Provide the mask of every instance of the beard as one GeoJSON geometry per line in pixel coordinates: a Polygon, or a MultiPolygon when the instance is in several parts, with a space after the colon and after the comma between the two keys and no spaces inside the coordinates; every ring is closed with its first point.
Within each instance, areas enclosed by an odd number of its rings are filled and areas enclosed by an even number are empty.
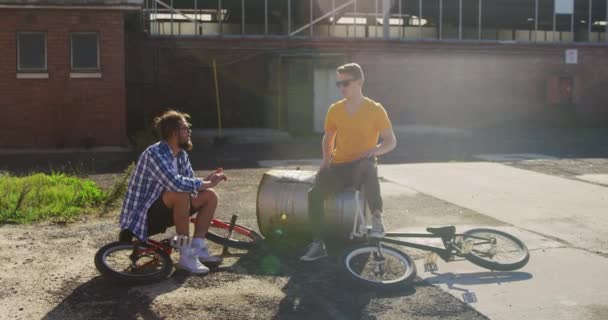
{"type": "Polygon", "coordinates": [[[193,149],[193,145],[191,141],[191,139],[187,138],[186,141],[180,141],[179,146],[182,149],[187,151],[191,151],[193,149]]]}

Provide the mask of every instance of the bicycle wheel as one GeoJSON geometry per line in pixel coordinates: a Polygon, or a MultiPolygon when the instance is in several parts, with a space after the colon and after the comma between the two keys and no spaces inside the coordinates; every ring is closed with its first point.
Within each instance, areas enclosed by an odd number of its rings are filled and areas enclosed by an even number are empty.
{"type": "Polygon", "coordinates": [[[519,269],[527,264],[529,260],[529,253],[527,248],[523,242],[510,234],[501,231],[490,229],[472,229],[463,233],[463,250],[467,253],[463,256],[471,262],[477,265],[491,270],[508,271],[519,269]],[[469,248],[466,248],[468,242],[469,248]]]}
{"type": "Polygon", "coordinates": [[[216,243],[230,247],[240,249],[252,249],[260,245],[262,238],[257,232],[241,225],[235,224],[231,237],[227,237],[230,223],[222,220],[214,219],[211,224],[205,238],[216,243]]]}
{"type": "Polygon", "coordinates": [[[116,281],[132,284],[141,284],[159,281],[168,277],[172,270],[173,264],[170,256],[161,250],[151,251],[143,245],[123,242],[113,242],[99,249],[95,256],[94,262],[96,267],[102,275],[116,281]]]}
{"type": "Polygon", "coordinates": [[[344,276],[352,282],[368,287],[374,288],[393,289],[402,288],[414,279],[416,275],[416,267],[412,259],[406,254],[394,248],[382,245],[380,251],[378,245],[367,243],[353,246],[348,249],[342,255],[341,260],[341,271],[344,276]]]}

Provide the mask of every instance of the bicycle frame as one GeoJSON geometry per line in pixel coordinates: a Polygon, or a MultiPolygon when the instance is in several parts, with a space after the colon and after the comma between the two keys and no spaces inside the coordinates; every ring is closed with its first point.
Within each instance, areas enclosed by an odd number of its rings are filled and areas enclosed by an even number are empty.
{"type": "MultiPolygon", "coordinates": [[[[141,241],[137,240],[145,249],[134,248],[130,258],[133,263],[137,260],[137,257],[153,252],[159,251],[163,251],[170,256],[174,248],[170,244],[171,239],[167,238],[160,241],[157,241],[150,239],[146,241],[141,241]]],[[[229,230],[231,228],[231,224],[222,221],[214,218],[211,222],[211,225],[214,226],[229,230]]],[[[252,235],[249,231],[236,225],[232,225],[233,230],[237,231],[247,236],[252,235]]],[[[189,219],[191,223],[195,223],[195,217],[189,219]]]]}
{"type": "MultiPolygon", "coordinates": [[[[360,190],[355,191],[356,212],[352,231],[350,235],[350,239],[367,237],[373,243],[387,243],[410,247],[417,249],[434,252],[446,262],[452,260],[454,256],[462,257],[467,253],[462,248],[455,244],[456,237],[464,237],[465,234],[461,234],[455,233],[449,237],[438,234],[430,233],[410,233],[388,232],[381,238],[372,238],[367,236],[371,228],[365,224],[364,208],[362,208],[359,200],[360,190]],[[444,248],[389,238],[436,238],[441,239],[444,246],[444,248]]],[[[489,239],[470,235],[465,236],[469,238],[493,242],[489,239]]]]}

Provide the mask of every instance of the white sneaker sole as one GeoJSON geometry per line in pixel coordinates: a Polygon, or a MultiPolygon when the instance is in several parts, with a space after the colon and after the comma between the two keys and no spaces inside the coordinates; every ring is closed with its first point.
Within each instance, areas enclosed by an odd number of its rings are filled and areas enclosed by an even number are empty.
{"type": "Polygon", "coordinates": [[[320,259],[325,258],[329,255],[325,254],[324,255],[315,257],[313,258],[308,257],[304,256],[300,258],[300,261],[311,262],[311,261],[315,261],[320,259]]]}
{"type": "Polygon", "coordinates": [[[219,258],[208,259],[198,258],[201,263],[206,264],[215,265],[213,266],[218,265],[222,263],[223,259],[219,258]]]}
{"type": "Polygon", "coordinates": [[[209,269],[208,268],[204,269],[192,270],[187,268],[183,266],[178,263],[179,264],[175,264],[175,268],[181,270],[188,272],[192,274],[200,275],[204,275],[209,273],[209,269]]]}
{"type": "Polygon", "coordinates": [[[381,238],[385,237],[386,233],[385,232],[379,233],[381,232],[370,232],[369,235],[370,238],[381,238]]]}

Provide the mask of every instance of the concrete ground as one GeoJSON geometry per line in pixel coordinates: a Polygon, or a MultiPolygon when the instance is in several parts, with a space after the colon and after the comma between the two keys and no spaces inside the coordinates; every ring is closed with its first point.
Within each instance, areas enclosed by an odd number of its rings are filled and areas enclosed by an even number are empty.
{"type": "Polygon", "coordinates": [[[604,274],[608,267],[608,218],[605,214],[608,203],[608,188],[584,182],[511,167],[502,164],[469,162],[471,163],[449,163],[388,165],[380,167],[380,172],[384,179],[473,210],[509,224],[509,228],[499,227],[523,240],[527,244],[531,254],[530,264],[515,272],[490,272],[462,261],[448,264],[440,263],[440,272],[419,274],[425,281],[439,286],[465,302],[469,302],[470,294],[476,296],[471,306],[492,319],[530,318],[535,319],[604,319],[608,317],[608,277],[604,274]]]}

